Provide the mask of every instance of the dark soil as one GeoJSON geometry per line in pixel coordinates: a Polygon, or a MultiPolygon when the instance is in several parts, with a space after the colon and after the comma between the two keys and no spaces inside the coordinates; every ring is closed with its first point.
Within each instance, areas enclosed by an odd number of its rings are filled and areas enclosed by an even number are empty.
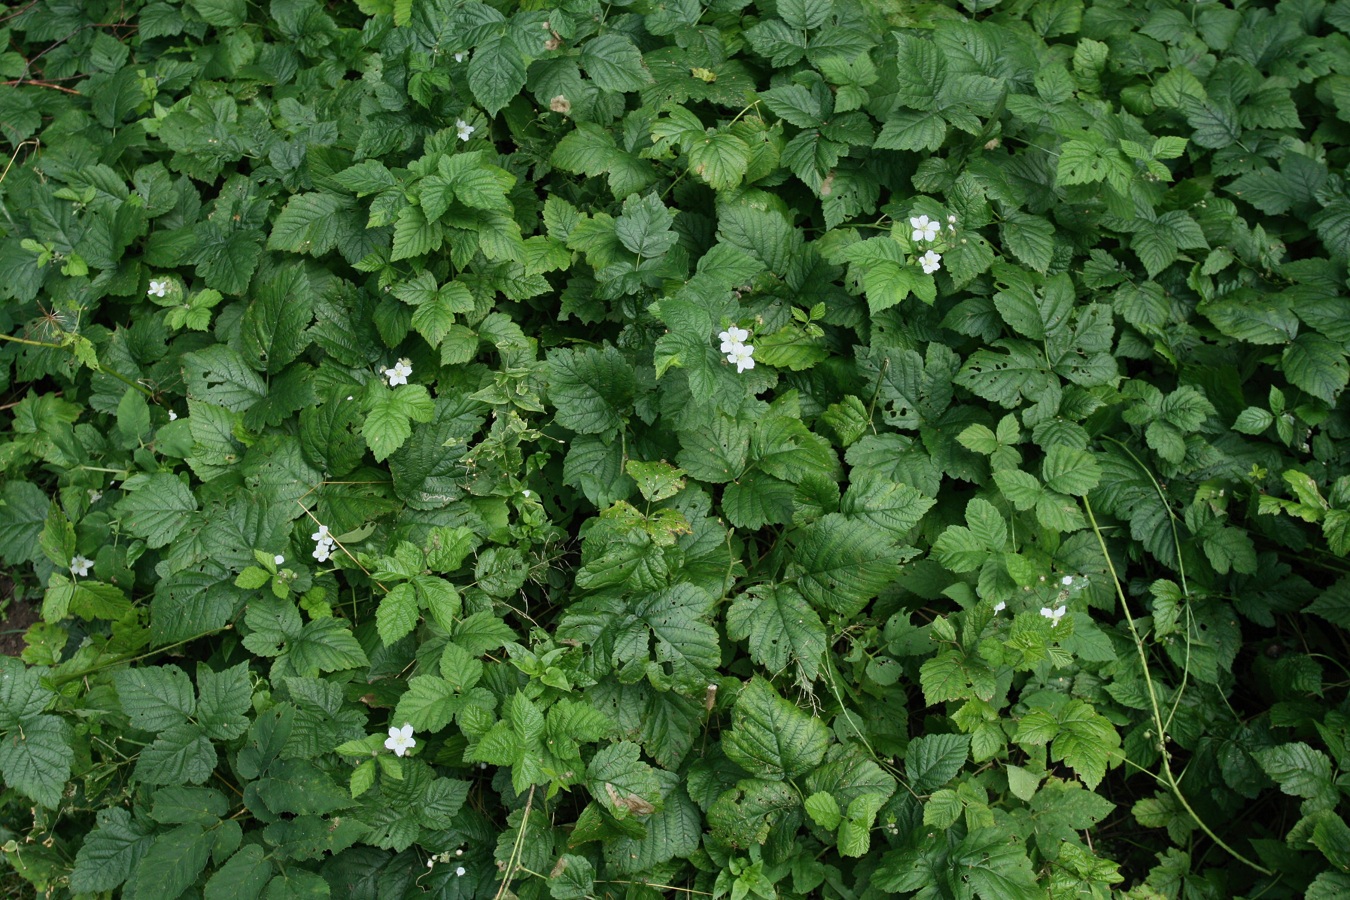
{"type": "Polygon", "coordinates": [[[13,581],[8,577],[0,573],[0,606],[9,601],[5,608],[4,617],[0,622],[0,654],[15,657],[19,656],[26,646],[24,635],[30,626],[40,620],[40,610],[36,605],[26,600],[13,598],[13,581]]]}

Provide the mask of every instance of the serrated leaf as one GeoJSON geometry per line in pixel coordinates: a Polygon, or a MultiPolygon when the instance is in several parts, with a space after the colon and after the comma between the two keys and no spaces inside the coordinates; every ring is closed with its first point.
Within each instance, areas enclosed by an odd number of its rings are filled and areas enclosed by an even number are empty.
{"type": "Polygon", "coordinates": [[[640,51],[624,34],[610,33],[594,37],[583,46],[579,62],[598,86],[605,90],[620,92],[636,91],[651,81],[651,76],[644,67],[640,51]]]}
{"type": "Polygon", "coordinates": [[[775,780],[797,777],[813,769],[823,759],[828,743],[828,731],[821,721],[779,696],[768,682],[756,676],[742,689],[733,709],[732,730],[723,737],[723,750],[731,760],[760,777],[775,780]]]}
{"type": "Polygon", "coordinates": [[[747,640],[751,657],[774,674],[783,672],[794,662],[799,666],[801,675],[809,683],[819,675],[821,658],[826,648],[826,630],[817,613],[797,591],[785,585],[753,588],[734,602],[727,613],[727,632],[734,640],[747,640]]]}

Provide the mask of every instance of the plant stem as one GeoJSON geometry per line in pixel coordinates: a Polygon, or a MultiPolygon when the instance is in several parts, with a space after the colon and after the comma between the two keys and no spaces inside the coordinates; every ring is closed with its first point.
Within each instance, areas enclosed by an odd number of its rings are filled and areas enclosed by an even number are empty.
{"type": "MultiPolygon", "coordinates": [[[[135,389],[147,397],[153,397],[153,392],[149,389],[135,381],[99,363],[98,371],[114,378],[135,389]]],[[[0,333],[0,340],[31,346],[50,349],[66,350],[69,346],[66,345],[20,338],[0,333]]]]}
{"type": "Polygon", "coordinates": [[[1166,735],[1160,707],[1144,648],[1117,573],[1089,501],[1084,497],[1084,502],[1091,526],[1102,550],[1139,656],[1148,693],[1152,715],[1157,733],[1158,747],[1164,776],[1163,781],[1199,828],[1212,840],[1232,857],[1264,875],[1271,876],[1273,872],[1242,855],[1219,837],[1198,815],[1185,797],[1171,768],[1166,743],[1166,735]]]}

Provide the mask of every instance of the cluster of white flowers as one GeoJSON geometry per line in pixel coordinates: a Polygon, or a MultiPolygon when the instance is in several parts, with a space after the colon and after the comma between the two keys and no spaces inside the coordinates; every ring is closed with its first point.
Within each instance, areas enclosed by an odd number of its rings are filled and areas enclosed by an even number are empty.
{"type": "MultiPolygon", "coordinates": [[[[448,851],[432,855],[427,861],[427,868],[432,869],[436,863],[448,863],[464,854],[462,849],[456,849],[453,855],[448,851]]],[[[456,877],[463,877],[467,872],[464,866],[458,865],[455,870],[456,877]]]]}
{"type": "Polygon", "coordinates": [[[753,358],[754,346],[744,343],[750,336],[748,331],[733,325],[718,335],[721,341],[720,350],[725,355],[728,362],[736,365],[738,374],[752,368],[756,365],[753,358]]]}
{"type": "Polygon", "coordinates": [[[331,535],[327,526],[320,524],[317,531],[310,538],[317,543],[312,555],[317,562],[326,562],[332,555],[336,541],[331,535]]]}
{"type": "Polygon", "coordinates": [[[72,559],[69,567],[72,574],[77,576],[84,577],[88,575],[90,570],[93,565],[93,561],[80,555],[76,555],[72,559]]]}
{"type": "Polygon", "coordinates": [[[457,135],[463,141],[467,142],[476,128],[470,125],[464,119],[457,119],[456,124],[457,135]]]}
{"type": "Polygon", "coordinates": [[[407,358],[400,358],[393,367],[383,370],[383,375],[387,380],[390,387],[408,384],[408,378],[412,373],[412,368],[410,362],[407,358]]]}
{"type": "Polygon", "coordinates": [[[149,283],[148,295],[162,298],[166,296],[170,283],[168,280],[151,280],[149,283]]]}
{"type": "MultiPolygon", "coordinates": [[[[916,242],[933,242],[937,240],[943,227],[939,221],[931,220],[926,214],[909,218],[911,229],[911,239],[916,242]]],[[[932,274],[939,270],[942,256],[930,248],[918,260],[925,274],[932,274]]],[[[948,215],[947,220],[947,231],[956,232],[956,215],[948,215]]]]}
{"type": "Polygon", "coordinates": [[[384,743],[385,748],[394,752],[396,756],[402,757],[410,749],[417,745],[413,737],[414,729],[410,723],[406,723],[400,728],[391,726],[388,730],[388,737],[384,743]]]}

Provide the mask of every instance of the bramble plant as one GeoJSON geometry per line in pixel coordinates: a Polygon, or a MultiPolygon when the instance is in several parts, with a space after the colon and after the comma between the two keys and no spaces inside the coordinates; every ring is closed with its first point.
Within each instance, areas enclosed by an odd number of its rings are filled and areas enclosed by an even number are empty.
{"type": "Polygon", "coordinates": [[[38,610],[20,658],[0,657],[0,842],[10,881],[48,897],[634,898],[1336,898],[1350,895],[1350,561],[1350,298],[1350,0],[960,0],[566,0],[548,3],[466,0],[33,0],[0,14],[0,429],[0,556],[13,587],[7,605],[38,610]]]}

